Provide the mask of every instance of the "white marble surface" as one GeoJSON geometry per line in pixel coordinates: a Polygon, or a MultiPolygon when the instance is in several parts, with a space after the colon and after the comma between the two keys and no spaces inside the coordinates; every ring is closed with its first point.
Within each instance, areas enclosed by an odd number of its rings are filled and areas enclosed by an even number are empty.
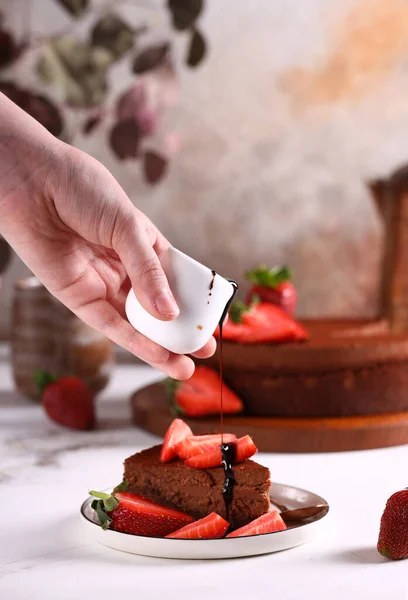
{"type": "Polygon", "coordinates": [[[396,490],[407,485],[408,447],[356,453],[309,455],[260,455],[259,460],[270,467],[274,480],[310,489],[327,498],[331,505],[331,517],[325,534],[308,545],[274,555],[245,559],[200,562],[153,559],[124,554],[98,545],[84,535],[79,517],[79,508],[90,487],[98,489],[117,483],[121,478],[122,460],[133,451],[158,441],[156,437],[145,434],[129,425],[128,396],[134,388],[161,377],[147,367],[126,365],[118,367],[111,385],[99,400],[99,428],[96,432],[82,433],[68,431],[47,421],[39,406],[27,402],[14,393],[5,347],[0,348],[0,599],[8,600],[86,600],[107,594],[144,600],[163,598],[171,599],[220,597],[225,591],[231,599],[263,597],[288,600],[329,599],[408,599],[407,561],[389,562],[378,555],[375,549],[380,517],[386,498],[396,490]]]}

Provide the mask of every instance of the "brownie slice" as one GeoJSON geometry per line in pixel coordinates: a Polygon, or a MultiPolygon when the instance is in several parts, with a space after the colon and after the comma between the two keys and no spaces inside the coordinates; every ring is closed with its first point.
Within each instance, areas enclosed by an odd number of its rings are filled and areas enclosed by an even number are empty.
{"type": "MultiPolygon", "coordinates": [[[[201,518],[214,511],[224,518],[227,518],[226,509],[222,492],[224,480],[224,471],[222,467],[206,469],[194,469],[179,460],[164,464],[160,460],[161,444],[145,450],[126,459],[124,463],[124,478],[128,483],[128,491],[162,504],[185,512],[196,518],[201,518]]],[[[233,467],[236,481],[233,492],[233,496],[229,511],[229,521],[232,528],[238,528],[257,518],[269,510],[270,470],[251,460],[247,460],[233,467]]]]}

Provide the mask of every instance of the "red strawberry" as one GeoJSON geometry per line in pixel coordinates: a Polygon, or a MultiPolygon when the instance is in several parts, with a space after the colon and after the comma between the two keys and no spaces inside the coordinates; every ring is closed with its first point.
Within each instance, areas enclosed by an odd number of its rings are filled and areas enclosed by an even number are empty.
{"type": "MultiPolygon", "coordinates": [[[[302,328],[300,324],[287,315],[282,309],[272,304],[264,302],[260,303],[256,303],[248,306],[238,300],[232,304],[229,315],[230,317],[223,327],[223,339],[229,340],[233,340],[240,343],[264,343],[294,341],[299,341],[307,339],[307,332],[302,328]]],[[[214,335],[219,336],[219,330],[217,330],[214,335]]]]}
{"type": "Polygon", "coordinates": [[[161,451],[160,460],[163,462],[169,462],[177,457],[176,447],[183,439],[193,435],[189,426],[180,419],[174,419],[166,433],[161,451]]]}
{"type": "Polygon", "coordinates": [[[272,511],[265,514],[246,525],[234,531],[227,536],[227,538],[231,538],[269,533],[286,530],[286,526],[278,511],[272,511]]]}
{"type": "MultiPolygon", "coordinates": [[[[92,507],[96,512],[103,530],[109,528],[122,532],[137,535],[156,537],[163,537],[185,525],[191,523],[194,519],[190,516],[180,511],[162,506],[135,494],[114,490],[112,495],[93,491],[89,493],[99,499],[93,501],[92,507]]],[[[119,489],[124,489],[121,485],[119,489]]]]}
{"type": "MultiPolygon", "coordinates": [[[[213,370],[206,366],[201,365],[197,366],[192,377],[184,381],[177,381],[170,380],[167,386],[168,392],[174,402],[177,411],[184,415],[193,416],[200,416],[220,413],[220,382],[219,375],[213,370]]],[[[243,404],[239,397],[223,383],[223,414],[240,413],[243,408],[243,404]]]]}
{"type": "Polygon", "coordinates": [[[229,443],[234,442],[237,438],[235,434],[228,434],[224,434],[221,440],[221,434],[194,436],[184,438],[177,444],[176,449],[177,454],[183,461],[193,456],[213,450],[220,446],[223,438],[224,443],[229,443]]]}
{"type": "Polygon", "coordinates": [[[63,377],[57,381],[47,373],[43,372],[36,372],[36,379],[41,395],[42,404],[49,418],[54,421],[60,424],[74,429],[85,430],[93,428],[95,423],[94,402],[93,393],[83,381],[76,377],[63,377]]]}
{"type": "Polygon", "coordinates": [[[184,527],[166,536],[167,538],[182,539],[214,539],[223,537],[229,527],[229,523],[216,513],[212,512],[211,514],[184,527]]]}
{"type": "MultiPolygon", "coordinates": [[[[202,454],[195,455],[185,461],[188,466],[195,468],[210,468],[222,465],[222,460],[221,447],[214,448],[215,449],[202,454]]],[[[254,455],[258,450],[249,434],[235,441],[231,443],[235,446],[236,457],[235,455],[235,463],[240,463],[254,455]]]]}
{"type": "Polygon", "coordinates": [[[247,295],[247,303],[249,304],[253,301],[254,297],[258,297],[260,301],[275,304],[284,310],[289,316],[293,316],[296,307],[297,299],[296,289],[291,281],[291,274],[288,268],[284,267],[276,267],[270,270],[265,266],[262,266],[252,271],[246,273],[246,277],[253,284],[247,295]]]}
{"type": "Polygon", "coordinates": [[[382,515],[377,549],[380,554],[393,560],[396,560],[408,558],[408,489],[404,489],[393,494],[388,500],[384,511],[382,515]]]}

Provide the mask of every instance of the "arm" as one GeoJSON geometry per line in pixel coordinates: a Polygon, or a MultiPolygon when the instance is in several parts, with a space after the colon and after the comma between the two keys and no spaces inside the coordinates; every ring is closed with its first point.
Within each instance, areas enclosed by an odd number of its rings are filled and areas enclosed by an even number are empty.
{"type": "MultiPolygon", "coordinates": [[[[152,315],[165,320],[176,318],[178,310],[160,262],[160,255],[170,244],[145,215],[134,206],[113,176],[97,161],[88,155],[57,140],[36,121],[0,93],[0,232],[49,291],[83,320],[132,353],[176,378],[185,379],[192,374],[194,367],[191,358],[172,354],[135,331],[125,318],[124,305],[127,293],[132,285],[139,300],[152,315]]],[[[197,354],[202,357],[210,356],[215,351],[215,343],[213,339],[197,354]]]]}

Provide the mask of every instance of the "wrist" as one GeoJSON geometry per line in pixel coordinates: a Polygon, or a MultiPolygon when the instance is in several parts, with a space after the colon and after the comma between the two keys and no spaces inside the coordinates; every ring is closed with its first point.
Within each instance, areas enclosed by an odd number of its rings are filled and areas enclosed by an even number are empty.
{"type": "Polygon", "coordinates": [[[41,141],[26,139],[20,135],[1,133],[0,138],[0,227],[1,225],[1,217],[6,217],[10,210],[15,211],[17,206],[22,207],[25,203],[35,204],[43,199],[46,185],[58,156],[58,146],[52,142],[46,145],[41,141]]]}
{"type": "Polygon", "coordinates": [[[4,216],[11,205],[25,201],[31,202],[37,198],[41,197],[52,165],[59,152],[59,147],[64,145],[47,131],[36,121],[13,103],[0,94],[0,118],[2,125],[0,131],[0,216],[4,216]]]}

